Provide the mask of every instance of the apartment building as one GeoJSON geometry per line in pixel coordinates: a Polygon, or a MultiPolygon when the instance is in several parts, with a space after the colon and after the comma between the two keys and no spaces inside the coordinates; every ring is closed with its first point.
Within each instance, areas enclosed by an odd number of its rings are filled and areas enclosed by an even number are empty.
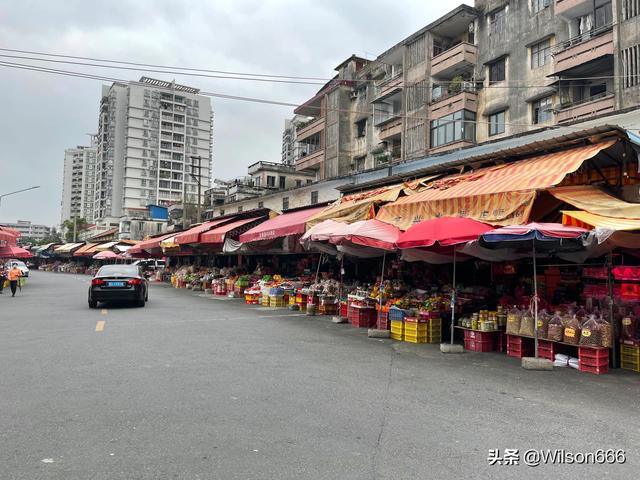
{"type": "Polygon", "coordinates": [[[311,118],[296,129],[297,140],[302,147],[294,159],[297,170],[314,170],[320,179],[332,178],[443,153],[554,125],[581,121],[637,106],[640,102],[640,0],[476,0],[474,7],[462,5],[395,45],[371,61],[353,55],[338,66],[336,77],[294,112],[311,118]]]}
{"type": "Polygon", "coordinates": [[[30,221],[19,220],[16,222],[10,222],[0,223],[0,226],[10,228],[20,232],[21,236],[18,240],[18,242],[22,241],[27,238],[33,239],[36,241],[40,241],[51,235],[52,228],[48,226],[39,224],[35,224],[30,221]]]}
{"type": "Polygon", "coordinates": [[[93,214],[96,159],[97,153],[96,136],[92,136],[91,146],[81,146],[65,149],[61,209],[61,223],[74,217],[83,218],[89,223],[93,223],[93,214]]]}
{"type": "Polygon", "coordinates": [[[310,118],[295,114],[293,118],[285,120],[285,125],[282,136],[282,148],[281,163],[285,165],[293,165],[295,160],[296,154],[300,147],[297,138],[296,132],[299,126],[309,121],[310,118]]]}
{"type": "Polygon", "coordinates": [[[209,187],[212,156],[212,114],[210,98],[202,95],[196,88],[146,77],[142,77],[138,82],[125,84],[119,83],[103,86],[100,108],[94,205],[94,218],[108,226],[118,223],[123,216],[130,219],[144,218],[150,204],[166,206],[179,202],[197,203],[199,183],[201,192],[200,202],[204,197],[204,191],[209,187]]]}

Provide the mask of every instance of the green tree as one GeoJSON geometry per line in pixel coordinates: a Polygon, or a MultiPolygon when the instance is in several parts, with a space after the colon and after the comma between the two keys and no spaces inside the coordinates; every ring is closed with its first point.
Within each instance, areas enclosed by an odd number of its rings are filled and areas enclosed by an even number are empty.
{"type": "MultiPolygon", "coordinates": [[[[62,226],[65,233],[64,238],[66,242],[74,242],[74,219],[64,220],[62,226]]],[[[88,229],[89,225],[85,218],[77,218],[75,221],[76,238],[79,238],[80,234],[84,231],[88,229]]]]}

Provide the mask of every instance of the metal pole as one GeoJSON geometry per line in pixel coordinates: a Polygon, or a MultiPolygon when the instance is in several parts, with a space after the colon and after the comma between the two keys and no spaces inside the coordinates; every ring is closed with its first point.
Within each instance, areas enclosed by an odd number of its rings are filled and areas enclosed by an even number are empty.
{"type": "Polygon", "coordinates": [[[451,337],[450,344],[453,345],[454,341],[454,334],[455,316],[456,294],[456,258],[457,250],[454,245],[453,256],[453,280],[451,304],[451,324],[450,329],[451,337]]]}
{"type": "Polygon", "coordinates": [[[197,223],[201,223],[201,183],[200,179],[201,171],[201,161],[202,159],[200,155],[196,158],[198,158],[198,179],[197,183],[198,187],[197,210],[197,223]]]}
{"type": "Polygon", "coordinates": [[[379,311],[381,314],[382,310],[382,297],[383,289],[384,275],[386,256],[386,250],[383,254],[382,267],[380,283],[379,295],[379,305],[380,309],[379,311]]]}
{"type": "Polygon", "coordinates": [[[609,319],[611,327],[611,334],[613,338],[611,343],[612,347],[612,356],[611,354],[612,362],[612,367],[617,369],[616,346],[616,342],[612,341],[616,338],[616,332],[613,314],[614,283],[613,279],[612,268],[613,256],[611,251],[608,256],[607,264],[608,276],[607,274],[608,284],[609,308],[609,319]]]}
{"type": "Polygon", "coordinates": [[[74,216],[73,231],[73,240],[74,244],[76,242],[77,234],[77,216],[78,215],[74,216]]]}
{"type": "Polygon", "coordinates": [[[315,281],[316,285],[318,283],[320,266],[322,262],[323,255],[321,252],[320,255],[318,263],[316,275],[315,281]]]}
{"type": "Polygon", "coordinates": [[[538,299],[537,276],[536,253],[535,242],[535,238],[533,241],[533,271],[534,293],[534,340],[535,358],[539,357],[538,356],[538,299]]]}

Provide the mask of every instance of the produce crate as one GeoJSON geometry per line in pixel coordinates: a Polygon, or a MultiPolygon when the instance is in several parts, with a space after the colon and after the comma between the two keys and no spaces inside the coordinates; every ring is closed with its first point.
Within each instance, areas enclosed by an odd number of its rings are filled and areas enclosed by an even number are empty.
{"type": "Polygon", "coordinates": [[[403,340],[404,336],[404,322],[401,320],[390,320],[390,328],[391,332],[390,337],[396,340],[403,340]]]}
{"type": "Polygon", "coordinates": [[[389,330],[390,328],[390,323],[388,317],[388,312],[380,311],[379,310],[378,315],[377,328],[383,330],[389,330]]]}
{"type": "Polygon", "coordinates": [[[348,316],[348,303],[344,301],[341,301],[340,304],[340,317],[345,318],[349,317],[348,316]]]}
{"type": "Polygon", "coordinates": [[[214,295],[225,296],[227,295],[227,292],[226,285],[221,283],[217,283],[213,285],[213,291],[214,295]]]}
{"type": "Polygon", "coordinates": [[[352,313],[349,319],[350,323],[355,327],[362,328],[370,328],[375,326],[376,317],[375,316],[375,309],[367,307],[353,307],[352,313]]]}
{"type": "Polygon", "coordinates": [[[496,336],[496,332],[485,332],[474,330],[464,330],[464,336],[465,340],[472,340],[484,342],[491,341],[495,342],[496,336]]]}
{"type": "Polygon", "coordinates": [[[406,317],[404,323],[404,329],[405,335],[407,334],[418,335],[422,335],[426,336],[428,332],[428,323],[419,323],[411,321],[410,320],[411,317],[406,317]]]}
{"type": "Polygon", "coordinates": [[[579,363],[579,371],[588,373],[597,374],[604,374],[608,373],[609,369],[608,364],[600,366],[596,366],[584,365],[581,363],[579,363]]]}
{"type": "Polygon", "coordinates": [[[404,335],[404,340],[405,342],[414,343],[428,343],[428,337],[426,333],[424,334],[420,334],[411,332],[407,332],[406,329],[404,335]]]}
{"type": "Polygon", "coordinates": [[[300,305],[306,305],[307,301],[307,296],[306,294],[298,293],[296,295],[296,303],[300,305]]]}
{"type": "Polygon", "coordinates": [[[432,344],[441,342],[442,321],[439,316],[436,318],[431,318],[427,326],[428,343],[432,344]]]}
{"type": "Polygon", "coordinates": [[[318,308],[318,313],[321,315],[336,315],[338,311],[338,305],[336,304],[320,304],[318,308]]]}
{"type": "Polygon", "coordinates": [[[464,343],[465,350],[473,351],[478,352],[490,352],[495,350],[495,343],[494,339],[487,340],[483,341],[479,340],[465,338],[464,343]]]}
{"type": "Polygon", "coordinates": [[[640,346],[632,346],[621,344],[621,368],[634,371],[640,373],[640,346]]]}
{"type": "Polygon", "coordinates": [[[270,304],[270,297],[267,295],[263,295],[262,298],[261,302],[262,306],[268,307],[270,304]]]}
{"type": "Polygon", "coordinates": [[[539,339],[538,344],[538,357],[549,360],[554,361],[556,352],[558,354],[558,344],[552,341],[544,340],[539,339]]]}
{"type": "Polygon", "coordinates": [[[288,298],[288,304],[291,305],[296,305],[296,295],[294,294],[290,294],[288,298]]]}
{"type": "Polygon", "coordinates": [[[272,308],[282,308],[285,306],[284,297],[282,296],[271,296],[270,294],[269,299],[269,306],[272,308]]]}
{"type": "Polygon", "coordinates": [[[261,300],[261,296],[258,294],[245,294],[245,303],[247,304],[256,305],[260,304],[261,300]]]}
{"type": "Polygon", "coordinates": [[[583,365],[593,367],[599,367],[604,365],[608,365],[609,361],[609,348],[604,348],[580,347],[578,348],[579,357],[578,355],[580,365],[583,365]]]}
{"type": "Polygon", "coordinates": [[[404,319],[406,315],[406,311],[402,309],[395,307],[390,307],[389,310],[389,320],[404,320],[404,319]]]}
{"type": "Polygon", "coordinates": [[[533,356],[534,350],[534,340],[530,338],[527,338],[514,335],[507,335],[507,356],[518,358],[533,356]]]}

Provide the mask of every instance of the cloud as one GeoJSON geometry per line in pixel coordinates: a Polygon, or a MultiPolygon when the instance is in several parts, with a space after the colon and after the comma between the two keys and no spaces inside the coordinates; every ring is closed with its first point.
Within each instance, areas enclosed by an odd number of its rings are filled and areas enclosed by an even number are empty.
{"type": "MultiPolygon", "coordinates": [[[[319,2],[308,0],[191,1],[187,4],[170,0],[123,0],[108,2],[69,0],[62,2],[5,2],[0,8],[0,47],[209,69],[331,78],[336,65],[353,53],[371,58],[458,5],[459,1],[444,0],[438,3],[410,0],[398,6],[382,0],[348,2],[333,0],[319,2]]],[[[65,148],[87,142],[86,134],[97,130],[97,112],[102,82],[2,68],[0,132],[0,194],[16,188],[40,184],[42,189],[3,199],[0,209],[0,221],[29,220],[49,224],[59,223],[63,156],[65,148]]],[[[214,176],[224,178],[244,175],[249,164],[259,160],[276,161],[280,160],[281,136],[284,120],[292,115],[291,108],[214,99],[214,176]]],[[[319,86],[247,82],[175,75],[177,81],[208,91],[300,103],[313,95],[319,86]]],[[[60,65],[54,68],[86,71],[124,79],[138,79],[143,72],[60,65]]],[[[153,77],[171,80],[172,75],[149,73],[153,77]]]]}

